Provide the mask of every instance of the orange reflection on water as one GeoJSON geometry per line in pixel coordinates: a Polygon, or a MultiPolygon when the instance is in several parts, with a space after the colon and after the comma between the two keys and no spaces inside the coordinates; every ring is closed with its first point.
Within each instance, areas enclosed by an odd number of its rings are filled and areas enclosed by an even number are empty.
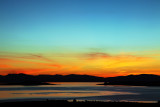
{"type": "Polygon", "coordinates": [[[126,92],[122,92],[106,91],[86,91],[78,90],[80,91],[75,90],[77,91],[73,90],[72,91],[70,90],[64,90],[66,91],[62,90],[61,91],[59,90],[53,90],[55,91],[47,90],[39,90],[41,91],[36,90],[34,91],[0,91],[0,99],[18,98],[34,98],[32,97],[36,98],[35,97],[41,98],[39,97],[57,97],[55,98],[62,97],[84,97],[95,96],[110,95],[116,95],[127,94],[132,94],[130,93],[126,92]]]}
{"type": "Polygon", "coordinates": [[[80,82],[56,82],[57,85],[49,85],[31,86],[0,86],[0,99],[6,99],[15,98],[13,99],[20,98],[49,98],[53,97],[53,98],[74,97],[86,97],[97,96],[114,95],[131,94],[136,94],[134,93],[126,92],[107,90],[100,90],[102,86],[103,87],[105,86],[97,85],[95,84],[101,84],[98,82],[90,82],[86,83],[80,82]]]}

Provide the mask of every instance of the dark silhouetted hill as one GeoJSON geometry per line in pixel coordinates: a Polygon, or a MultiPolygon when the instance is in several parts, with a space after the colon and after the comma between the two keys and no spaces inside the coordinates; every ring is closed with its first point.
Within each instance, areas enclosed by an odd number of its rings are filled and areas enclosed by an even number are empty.
{"type": "Polygon", "coordinates": [[[9,74],[5,76],[0,75],[0,84],[7,85],[39,85],[37,84],[42,85],[46,85],[44,84],[49,85],[45,82],[104,82],[105,79],[101,77],[92,76],[88,75],[77,75],[73,74],[67,75],[35,75],[19,74],[9,74]]]}
{"type": "Polygon", "coordinates": [[[103,77],[99,77],[88,75],[78,75],[74,74],[66,75],[36,75],[18,74],[9,74],[4,76],[0,75],[0,84],[15,85],[49,85],[49,84],[45,82],[106,82],[102,85],[128,85],[145,86],[160,86],[160,76],[156,75],[148,74],[135,75],[121,76],[105,78],[103,77]]]}
{"type": "Polygon", "coordinates": [[[151,74],[142,74],[140,75],[134,75],[122,76],[114,77],[106,78],[104,85],[128,85],[143,86],[160,86],[160,76],[151,74]]]}

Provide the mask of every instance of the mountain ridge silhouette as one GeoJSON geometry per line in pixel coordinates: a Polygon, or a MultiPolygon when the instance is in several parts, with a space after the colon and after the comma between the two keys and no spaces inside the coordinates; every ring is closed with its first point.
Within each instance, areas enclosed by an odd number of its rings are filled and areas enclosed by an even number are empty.
{"type": "Polygon", "coordinates": [[[125,76],[107,77],[100,77],[89,75],[80,75],[76,74],[62,75],[57,75],[59,74],[53,75],[30,75],[21,73],[19,74],[10,74],[3,76],[4,75],[0,75],[0,84],[9,84],[7,85],[14,84],[12,85],[16,84],[20,85],[21,84],[28,84],[29,86],[29,83],[37,85],[48,85],[50,84],[45,84],[45,82],[104,82],[103,86],[104,85],[137,85],[154,86],[160,86],[160,77],[159,75],[149,74],[130,75],[125,76]]]}

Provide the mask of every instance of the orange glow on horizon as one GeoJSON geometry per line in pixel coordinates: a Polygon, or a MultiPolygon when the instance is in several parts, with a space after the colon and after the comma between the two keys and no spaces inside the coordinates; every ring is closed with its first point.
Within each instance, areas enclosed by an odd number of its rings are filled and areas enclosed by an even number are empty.
{"type": "Polygon", "coordinates": [[[110,77],[126,75],[133,74],[153,74],[160,75],[160,66],[159,61],[157,58],[151,57],[146,57],[134,55],[127,55],[123,54],[119,55],[111,55],[107,53],[102,53],[98,52],[100,53],[93,53],[77,55],[67,55],[69,54],[60,57],[56,56],[52,57],[51,55],[42,55],[44,56],[30,54],[28,55],[15,56],[13,55],[2,57],[0,57],[0,75],[6,75],[11,73],[14,74],[22,73],[26,74],[35,75],[44,74],[53,75],[58,74],[62,75],[75,74],[81,74],[97,76],[102,77],[110,77]]]}

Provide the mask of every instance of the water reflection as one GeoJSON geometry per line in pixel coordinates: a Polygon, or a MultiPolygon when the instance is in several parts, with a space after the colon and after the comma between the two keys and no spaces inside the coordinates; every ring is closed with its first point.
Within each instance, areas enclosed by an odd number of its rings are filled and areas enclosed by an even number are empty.
{"type": "Polygon", "coordinates": [[[157,98],[160,98],[160,91],[159,93],[160,88],[158,87],[140,87],[120,86],[111,86],[95,85],[100,83],[90,82],[91,83],[66,82],[58,82],[57,85],[50,85],[30,86],[0,86],[0,99],[8,99],[13,98],[11,99],[24,98],[53,98],[57,99],[59,98],[63,99],[66,98],[70,99],[75,98],[79,99],[92,100],[125,100],[130,101],[128,100],[137,101],[147,101],[160,100],[157,98]]]}

